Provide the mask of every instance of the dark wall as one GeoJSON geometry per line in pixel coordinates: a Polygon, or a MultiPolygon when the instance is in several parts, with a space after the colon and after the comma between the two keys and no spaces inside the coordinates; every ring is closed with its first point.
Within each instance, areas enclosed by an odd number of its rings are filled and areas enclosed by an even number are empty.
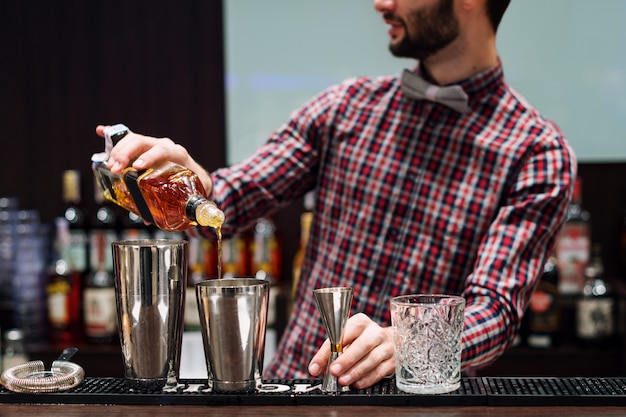
{"type": "Polygon", "coordinates": [[[582,181],[582,203],[584,208],[590,212],[592,228],[592,241],[601,244],[605,261],[607,276],[626,284],[626,259],[620,256],[620,251],[624,250],[620,241],[621,235],[624,230],[624,225],[626,210],[626,163],[580,163],[578,173],[582,181]]]}
{"type": "MultiPolygon", "coordinates": [[[[167,136],[186,147],[193,156],[209,170],[225,165],[225,132],[222,0],[0,0],[0,196],[18,196],[21,208],[38,210],[44,222],[50,224],[62,211],[62,170],[80,169],[83,180],[83,198],[88,210],[93,206],[93,182],[90,164],[91,153],[102,151],[104,143],[95,133],[96,125],[122,122],[135,131],[155,136],[167,136]]],[[[292,260],[298,245],[299,215],[301,204],[293,204],[276,216],[278,230],[284,243],[283,266],[285,294],[288,294],[292,260]]]]}
{"type": "Polygon", "coordinates": [[[128,0],[91,1],[77,0],[1,0],[0,5],[0,138],[2,145],[0,152],[0,196],[18,196],[22,207],[40,210],[43,221],[48,222],[61,212],[61,174],[64,169],[79,169],[83,175],[84,200],[92,202],[93,192],[90,155],[103,149],[103,141],[95,135],[95,125],[123,122],[136,131],[156,136],[169,136],[186,147],[209,170],[225,163],[222,8],[221,1],[189,0],[180,1],[128,0]]]}

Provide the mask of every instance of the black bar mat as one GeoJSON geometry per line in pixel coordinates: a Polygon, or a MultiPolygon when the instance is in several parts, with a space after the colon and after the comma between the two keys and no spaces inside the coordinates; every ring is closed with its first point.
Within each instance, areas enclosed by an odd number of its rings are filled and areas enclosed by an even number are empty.
{"type": "Polygon", "coordinates": [[[450,393],[435,395],[412,395],[397,390],[394,379],[386,379],[367,389],[334,394],[326,394],[320,391],[321,380],[266,380],[260,393],[234,393],[230,394],[209,392],[205,380],[181,380],[178,387],[161,391],[132,391],[126,385],[124,379],[116,378],[86,378],[82,384],[66,392],[30,394],[14,393],[0,387],[0,403],[79,404],[153,405],[376,405],[399,406],[470,405],[486,405],[486,392],[480,379],[476,378],[462,379],[460,389],[450,393]]]}
{"type": "Polygon", "coordinates": [[[320,391],[321,380],[266,380],[259,393],[233,393],[229,394],[210,392],[204,380],[181,380],[177,388],[155,391],[130,390],[122,378],[88,378],[80,385],[66,392],[33,394],[13,393],[0,386],[0,403],[47,404],[105,404],[128,405],[369,405],[392,406],[477,406],[481,405],[508,406],[565,406],[570,405],[583,406],[626,406],[626,378],[562,378],[552,377],[530,378],[504,378],[487,377],[483,378],[463,378],[459,390],[447,394],[419,395],[404,393],[396,388],[394,379],[386,379],[367,389],[335,394],[325,394],[320,391]]]}
{"type": "Polygon", "coordinates": [[[592,378],[580,377],[569,377],[565,378],[547,377],[502,378],[486,377],[482,379],[487,393],[487,405],[523,406],[536,405],[565,406],[569,405],[584,406],[602,406],[611,405],[626,406],[626,378],[616,377],[596,377],[592,378]]]}

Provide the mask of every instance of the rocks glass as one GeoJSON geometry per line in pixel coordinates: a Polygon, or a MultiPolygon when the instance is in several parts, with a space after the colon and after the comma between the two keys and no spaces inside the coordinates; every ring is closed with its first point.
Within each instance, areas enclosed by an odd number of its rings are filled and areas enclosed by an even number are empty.
{"type": "Polygon", "coordinates": [[[450,392],[459,388],[460,384],[461,335],[462,335],[465,301],[462,297],[447,295],[418,295],[395,296],[390,302],[395,347],[396,367],[396,386],[402,391],[420,394],[434,394],[450,392]]]}

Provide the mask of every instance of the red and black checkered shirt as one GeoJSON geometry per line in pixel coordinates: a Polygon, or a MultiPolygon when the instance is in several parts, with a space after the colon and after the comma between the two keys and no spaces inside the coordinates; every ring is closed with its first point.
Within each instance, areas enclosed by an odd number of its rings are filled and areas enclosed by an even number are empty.
{"type": "Polygon", "coordinates": [[[273,378],[307,378],[307,364],[326,337],[311,290],[322,287],[349,286],[355,288],[351,314],[362,312],[384,327],[390,324],[389,298],[412,293],[442,293],[463,295],[467,301],[463,339],[462,367],[466,370],[490,363],[509,346],[518,329],[526,305],[562,221],[572,190],[576,167],[575,156],[558,128],[547,120],[505,83],[501,64],[459,83],[469,96],[470,111],[463,114],[437,103],[405,97],[398,76],[352,79],[323,91],[291,116],[252,157],[235,166],[213,172],[213,197],[226,214],[225,233],[248,224],[314,189],[316,196],[314,218],[293,311],[276,356],[264,374],[273,378]]]}

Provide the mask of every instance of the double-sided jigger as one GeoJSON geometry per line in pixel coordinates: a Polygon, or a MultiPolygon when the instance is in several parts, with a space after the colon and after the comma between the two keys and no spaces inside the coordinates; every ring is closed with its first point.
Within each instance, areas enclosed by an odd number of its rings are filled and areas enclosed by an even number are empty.
{"type": "Polygon", "coordinates": [[[314,296],[324,324],[330,343],[331,354],[327,366],[322,385],[322,391],[330,393],[348,391],[349,387],[339,385],[337,378],[332,375],[329,369],[331,365],[339,356],[343,351],[343,337],[345,325],[347,321],[352,301],[353,289],[346,287],[335,287],[331,288],[314,289],[314,296]]]}

